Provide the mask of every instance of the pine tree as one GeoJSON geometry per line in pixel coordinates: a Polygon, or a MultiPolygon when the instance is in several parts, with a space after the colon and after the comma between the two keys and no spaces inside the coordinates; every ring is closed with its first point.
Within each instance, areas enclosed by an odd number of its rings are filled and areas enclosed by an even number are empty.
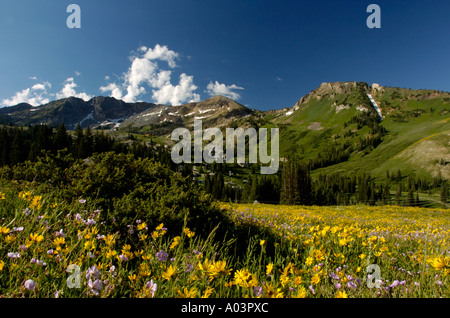
{"type": "Polygon", "coordinates": [[[10,154],[10,161],[11,165],[14,165],[21,162],[25,160],[23,150],[24,150],[24,146],[22,137],[19,130],[16,130],[13,141],[10,154]]]}
{"type": "Polygon", "coordinates": [[[82,146],[82,142],[84,135],[83,130],[81,127],[80,123],[78,123],[75,130],[75,139],[73,144],[73,148],[72,152],[73,152],[75,157],[78,158],[83,158],[82,146]]]}
{"type": "Polygon", "coordinates": [[[54,136],[53,143],[53,148],[56,150],[64,149],[65,148],[69,149],[70,145],[70,138],[68,134],[67,133],[64,123],[60,124],[62,125],[59,125],[56,131],[56,135],[54,136]]]}
{"type": "Polygon", "coordinates": [[[445,204],[447,200],[449,195],[449,191],[447,182],[445,179],[445,181],[443,180],[441,184],[441,188],[440,197],[442,203],[445,204]]]}

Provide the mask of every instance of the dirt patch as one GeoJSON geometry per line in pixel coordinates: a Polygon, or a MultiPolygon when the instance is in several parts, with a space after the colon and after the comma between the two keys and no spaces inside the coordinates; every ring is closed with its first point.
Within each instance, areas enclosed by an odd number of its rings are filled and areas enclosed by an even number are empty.
{"type": "Polygon", "coordinates": [[[308,127],[308,129],[315,131],[322,130],[323,128],[319,122],[312,122],[308,127]]]}

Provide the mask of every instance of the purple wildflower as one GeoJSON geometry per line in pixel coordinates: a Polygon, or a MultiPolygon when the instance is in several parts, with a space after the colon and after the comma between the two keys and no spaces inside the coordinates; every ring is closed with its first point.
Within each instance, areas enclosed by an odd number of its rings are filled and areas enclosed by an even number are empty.
{"type": "Polygon", "coordinates": [[[261,296],[263,292],[263,288],[260,286],[255,286],[253,290],[255,296],[257,297],[261,296]]]}
{"type": "Polygon", "coordinates": [[[394,282],[390,285],[389,286],[390,288],[394,288],[398,286],[400,282],[398,280],[394,280],[394,282]]]}
{"type": "Polygon", "coordinates": [[[92,219],[88,218],[86,222],[84,223],[87,225],[95,225],[96,223],[96,221],[92,219]]]}
{"type": "Polygon", "coordinates": [[[160,250],[160,251],[156,253],[156,258],[157,256],[158,260],[162,262],[162,261],[166,261],[168,256],[168,255],[164,250],[160,250]]]}
{"type": "Polygon", "coordinates": [[[11,252],[7,253],[7,255],[8,257],[13,259],[20,258],[20,253],[17,252],[13,253],[15,252],[11,252]]]}
{"type": "Polygon", "coordinates": [[[55,232],[55,236],[57,237],[61,236],[65,238],[66,236],[63,231],[63,229],[58,230],[60,231],[55,232]]]}
{"type": "Polygon", "coordinates": [[[29,280],[25,281],[24,285],[27,290],[34,290],[36,285],[34,281],[31,279],[27,279],[29,280]]]}
{"type": "Polygon", "coordinates": [[[153,279],[150,280],[150,281],[145,284],[145,287],[150,290],[152,297],[153,298],[155,293],[157,289],[157,284],[153,282],[153,279]]]}
{"type": "Polygon", "coordinates": [[[349,281],[347,285],[349,288],[353,288],[352,289],[357,287],[358,286],[354,283],[350,281],[350,283],[349,281]]]}
{"type": "Polygon", "coordinates": [[[98,269],[96,265],[91,266],[93,267],[87,269],[86,272],[86,279],[90,279],[91,277],[97,280],[99,280],[98,279],[100,275],[100,271],[99,273],[98,269]]]}
{"type": "Polygon", "coordinates": [[[99,295],[99,291],[101,291],[103,287],[103,283],[98,279],[96,279],[93,283],[91,279],[89,279],[88,284],[88,286],[90,290],[93,294],[97,296],[99,295]]]}
{"type": "Polygon", "coordinates": [[[337,276],[334,272],[329,275],[332,279],[337,280],[339,280],[340,279],[338,275],[337,276]]]}

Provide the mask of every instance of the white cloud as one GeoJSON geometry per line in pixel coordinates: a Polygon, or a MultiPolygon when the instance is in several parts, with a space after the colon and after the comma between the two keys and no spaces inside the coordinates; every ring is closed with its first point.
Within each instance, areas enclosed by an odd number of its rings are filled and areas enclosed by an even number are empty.
{"type": "MultiPolygon", "coordinates": [[[[142,45],[138,50],[138,55],[130,57],[131,64],[127,72],[123,74],[123,81],[121,84],[113,83],[100,87],[100,91],[104,93],[109,91],[111,96],[117,98],[121,97],[126,102],[136,102],[142,94],[147,93],[146,87],[152,88],[152,98],[158,103],[169,103],[172,105],[178,105],[184,102],[199,101],[201,96],[193,92],[198,88],[193,82],[193,77],[181,73],[178,85],[171,85],[171,76],[172,72],[169,70],[160,69],[159,61],[165,61],[170,68],[175,68],[177,65],[175,61],[179,58],[179,54],[171,50],[166,46],[162,46],[157,43],[153,49],[142,45]]],[[[109,75],[104,80],[110,80],[109,75]]]]}
{"type": "MultiPolygon", "coordinates": [[[[3,99],[0,105],[3,106],[12,106],[16,105],[20,103],[27,103],[33,106],[37,106],[49,103],[52,100],[56,99],[60,99],[70,97],[77,97],[82,99],[86,101],[90,100],[93,96],[83,92],[79,93],[74,89],[78,86],[75,82],[73,77],[70,77],[65,80],[63,88],[58,92],[56,94],[49,91],[52,87],[51,83],[47,82],[47,81],[35,84],[28,88],[22,90],[14,94],[15,95],[8,99],[3,99]]],[[[33,80],[39,79],[35,76],[29,78],[33,80]]]]}
{"type": "Polygon", "coordinates": [[[32,76],[28,78],[32,80],[36,80],[39,79],[35,76],[32,76]]]}
{"type": "Polygon", "coordinates": [[[122,94],[122,90],[117,84],[113,83],[111,83],[106,86],[104,86],[100,87],[100,91],[103,93],[110,91],[112,91],[111,92],[110,96],[115,98],[118,99],[122,99],[123,93],[122,94]]]}
{"type": "Polygon", "coordinates": [[[241,96],[237,93],[232,90],[241,90],[245,89],[234,84],[228,86],[224,84],[222,84],[217,81],[215,81],[215,83],[210,82],[207,86],[207,92],[210,96],[221,95],[230,98],[234,100],[238,100],[241,96]]]}
{"type": "Polygon", "coordinates": [[[12,106],[16,105],[20,103],[27,103],[33,106],[36,106],[48,103],[49,101],[47,89],[51,88],[51,84],[48,82],[44,82],[36,84],[29,88],[23,89],[22,91],[18,92],[13,96],[9,99],[2,100],[2,106],[12,106]]]}
{"type": "MultiPolygon", "coordinates": [[[[156,44],[154,49],[148,48],[144,55],[145,58],[151,60],[160,60],[168,62],[169,67],[173,68],[176,67],[175,59],[179,58],[179,54],[173,51],[168,49],[167,46],[161,46],[158,44],[156,44]]],[[[140,49],[146,48],[145,46],[140,49]]]]}
{"type": "Polygon", "coordinates": [[[184,102],[196,102],[200,101],[200,95],[192,92],[198,88],[193,82],[193,76],[189,76],[184,73],[180,75],[179,85],[173,86],[168,80],[164,85],[153,91],[153,97],[157,103],[162,104],[180,105],[184,102]]]}
{"type": "Polygon", "coordinates": [[[74,77],[71,77],[66,79],[65,84],[61,91],[57,93],[56,94],[56,98],[59,99],[71,97],[75,97],[80,98],[86,101],[90,100],[93,96],[87,94],[83,92],[82,93],[78,93],[74,90],[77,86],[77,85],[74,81],[74,77]]]}

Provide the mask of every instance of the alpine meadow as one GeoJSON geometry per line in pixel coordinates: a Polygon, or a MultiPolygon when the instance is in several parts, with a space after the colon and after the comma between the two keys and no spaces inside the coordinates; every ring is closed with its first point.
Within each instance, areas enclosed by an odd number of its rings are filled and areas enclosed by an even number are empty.
{"type": "Polygon", "coordinates": [[[0,23],[10,34],[0,34],[5,49],[0,58],[0,124],[0,305],[5,298],[129,299],[134,298],[189,298],[184,302],[167,303],[176,313],[198,310],[215,314],[244,299],[248,307],[275,313],[269,298],[369,298],[379,303],[387,298],[450,298],[450,115],[448,23],[449,1],[407,6],[396,1],[374,3],[349,0],[344,3],[293,1],[179,1],[160,2],[79,1],[75,4],[48,3],[25,5],[23,25],[17,26],[22,8],[9,0],[1,4],[0,23]],[[29,47],[19,43],[25,35],[30,38],[29,47]]]}

